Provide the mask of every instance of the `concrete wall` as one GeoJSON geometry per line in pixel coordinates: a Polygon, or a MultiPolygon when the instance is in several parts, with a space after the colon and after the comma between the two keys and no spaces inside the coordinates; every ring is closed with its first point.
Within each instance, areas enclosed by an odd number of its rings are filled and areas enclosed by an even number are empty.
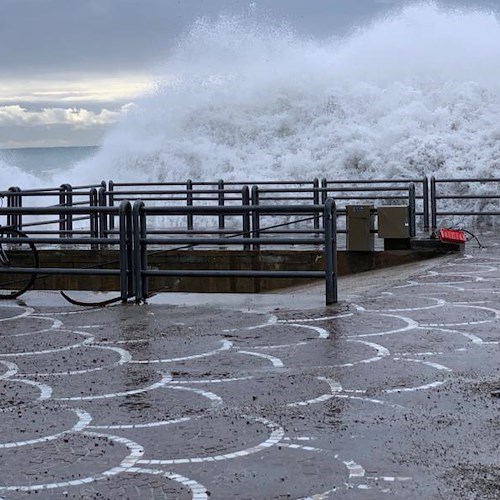
{"type": "MultiPolygon", "coordinates": [[[[319,250],[311,250],[235,251],[206,250],[189,250],[183,251],[154,253],[149,256],[149,268],[181,270],[197,269],[234,270],[323,270],[323,253],[319,250]]],[[[149,291],[234,292],[260,292],[310,282],[314,280],[291,278],[282,279],[272,278],[241,278],[237,277],[217,278],[174,278],[164,277],[150,279],[149,291]]],[[[356,252],[338,252],[338,275],[345,275],[402,264],[435,256],[436,251],[407,251],[356,252]]],[[[87,268],[118,268],[118,252],[107,250],[44,250],[40,252],[40,267],[87,268]]],[[[101,291],[118,290],[118,278],[105,276],[40,276],[35,283],[35,289],[92,290],[101,291]]]]}

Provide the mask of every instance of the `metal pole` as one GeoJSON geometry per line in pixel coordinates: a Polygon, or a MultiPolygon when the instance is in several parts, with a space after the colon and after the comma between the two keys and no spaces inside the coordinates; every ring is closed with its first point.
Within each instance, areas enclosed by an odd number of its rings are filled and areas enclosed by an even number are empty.
{"type": "Polygon", "coordinates": [[[416,191],[414,183],[410,183],[409,188],[409,229],[410,237],[416,237],[416,191]]]}
{"type": "MultiPolygon", "coordinates": [[[[98,215],[93,211],[90,215],[90,238],[98,238],[98,215]]],[[[89,193],[90,205],[92,207],[96,207],[98,203],[98,197],[96,188],[92,188],[89,193]]],[[[91,249],[95,249],[98,247],[95,243],[91,243],[91,249]]]]}
{"type": "Polygon", "coordinates": [[[336,207],[335,202],[332,198],[328,198],[325,203],[324,208],[325,241],[324,252],[324,261],[326,292],[326,305],[330,305],[338,302],[337,291],[337,259],[336,236],[336,207]]]}
{"type": "MultiPolygon", "coordinates": [[[[191,179],[188,179],[186,183],[186,205],[189,206],[193,206],[193,183],[191,179]]],[[[192,231],[193,227],[193,214],[188,214],[187,217],[187,229],[192,231]]]]}
{"type": "Polygon", "coordinates": [[[431,230],[434,235],[437,228],[437,211],[436,188],[436,180],[433,175],[430,180],[430,193],[431,215],[431,230]]]}
{"type": "MultiPolygon", "coordinates": [[[[110,207],[114,207],[114,183],[111,179],[108,183],[108,202],[110,207]]],[[[112,231],[114,228],[114,215],[110,213],[109,218],[109,227],[112,231]]]]}
{"type": "MultiPolygon", "coordinates": [[[[22,207],[22,196],[18,193],[22,192],[20,188],[16,186],[8,187],[9,194],[7,196],[7,208],[18,208],[22,207]]],[[[13,229],[22,230],[22,218],[21,214],[7,214],[7,226],[12,227],[13,229]]]]}
{"type": "MultiPolygon", "coordinates": [[[[249,211],[244,211],[242,215],[242,220],[243,238],[250,238],[250,215],[249,211]]],[[[249,207],[250,205],[250,200],[249,187],[245,184],[242,189],[242,205],[249,207]]],[[[243,249],[246,250],[250,250],[250,244],[244,244],[243,249]]]]}
{"type": "MultiPolygon", "coordinates": [[[[103,212],[99,212],[99,236],[102,238],[107,238],[108,234],[107,227],[107,215],[103,212]]],[[[100,187],[98,191],[98,207],[106,207],[106,190],[104,187],[100,187]]]]}
{"type": "MultiPolygon", "coordinates": [[[[252,238],[260,238],[260,215],[258,211],[252,211],[251,219],[252,221],[252,238]]],[[[252,206],[259,206],[259,188],[257,185],[253,185],[251,191],[251,202],[252,206]]],[[[260,245],[254,243],[253,248],[255,250],[260,250],[260,245]]]]}
{"type": "Polygon", "coordinates": [[[428,232],[429,228],[429,181],[427,176],[424,176],[423,181],[423,227],[425,232],[428,232]]]}
{"type": "Polygon", "coordinates": [[[129,282],[129,278],[131,271],[129,264],[130,262],[128,253],[129,249],[128,238],[130,213],[131,209],[130,202],[124,200],[120,203],[119,210],[119,241],[120,239],[119,251],[120,287],[120,294],[122,303],[126,302],[128,298],[130,284],[129,282]]]}
{"type": "MultiPolygon", "coordinates": [[[[218,182],[218,205],[222,207],[224,206],[225,202],[224,184],[224,180],[220,179],[218,182]]],[[[225,227],[225,218],[223,214],[221,213],[218,218],[218,224],[219,230],[223,230],[225,227]]]]}
{"type": "MultiPolygon", "coordinates": [[[[319,205],[320,203],[319,188],[319,182],[318,178],[314,178],[313,181],[313,205],[319,205]]],[[[314,214],[314,224],[313,226],[316,231],[316,237],[319,237],[319,233],[318,231],[320,227],[320,215],[321,214],[318,213],[314,214]]]]}
{"type": "Polygon", "coordinates": [[[144,203],[139,200],[134,203],[132,211],[133,233],[133,257],[134,255],[133,275],[135,302],[140,303],[143,297],[142,282],[142,251],[146,248],[146,244],[142,245],[141,238],[142,231],[141,230],[141,219],[142,221],[141,213],[144,207],[144,203]]]}

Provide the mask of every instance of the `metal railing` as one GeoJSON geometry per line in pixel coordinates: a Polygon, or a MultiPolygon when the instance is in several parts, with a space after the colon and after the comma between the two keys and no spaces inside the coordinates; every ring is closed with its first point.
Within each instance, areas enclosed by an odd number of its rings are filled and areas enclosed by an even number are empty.
{"type": "Polygon", "coordinates": [[[88,220],[110,215],[115,215],[119,222],[118,230],[114,236],[103,238],[97,235],[81,236],[65,236],[59,231],[44,236],[28,228],[26,238],[22,237],[16,238],[16,242],[20,243],[31,242],[39,247],[58,249],[69,244],[73,249],[76,245],[80,248],[95,249],[102,245],[118,248],[118,259],[85,267],[51,267],[42,265],[37,268],[24,268],[4,267],[0,266],[0,274],[37,274],[37,280],[45,276],[58,275],[90,276],[94,275],[118,277],[119,281],[120,296],[123,302],[133,295],[133,283],[132,230],[131,203],[123,200],[118,207],[65,207],[61,206],[49,207],[0,207],[0,216],[5,216],[10,220],[17,220],[21,217],[30,216],[57,216],[58,218],[72,216],[78,217],[83,216],[88,220]]]}
{"type": "Polygon", "coordinates": [[[481,222],[493,222],[493,218],[500,215],[500,178],[472,178],[438,179],[431,177],[430,184],[431,228],[433,232],[438,228],[440,223],[446,222],[450,225],[456,225],[456,219],[468,217],[472,226],[481,222]]]}
{"type": "MultiPolygon", "coordinates": [[[[11,187],[6,191],[0,191],[0,198],[5,199],[4,207],[8,208],[67,207],[89,207],[106,206],[98,200],[103,200],[102,195],[105,191],[106,184],[103,180],[100,184],[95,184],[74,186],[66,184],[56,187],[29,189],[22,189],[16,186],[11,187]]],[[[97,235],[98,227],[91,215],[86,213],[82,215],[70,211],[53,214],[34,212],[27,218],[20,212],[7,215],[6,225],[18,230],[28,230],[33,234],[45,235],[58,234],[62,237],[80,236],[86,234],[93,236],[97,235]],[[47,215],[57,215],[52,218],[47,218],[47,215]],[[87,221],[91,221],[86,229],[85,225],[87,221]]]]}
{"type": "Polygon", "coordinates": [[[275,278],[324,278],[326,289],[326,304],[337,302],[337,282],[336,209],[334,199],[328,198],[323,205],[286,205],[282,206],[270,205],[251,206],[197,207],[192,206],[182,207],[165,206],[161,207],[146,206],[143,201],[136,201],[133,206],[135,291],[136,300],[145,300],[148,295],[148,279],[152,277],[237,277],[260,278],[268,277],[275,278]],[[177,245],[198,246],[218,246],[225,247],[238,245],[249,251],[251,245],[274,247],[278,245],[316,245],[319,243],[324,245],[324,271],[304,270],[275,271],[271,270],[238,270],[230,269],[209,270],[150,269],[148,265],[148,248],[177,245]],[[216,216],[221,215],[241,216],[242,230],[230,237],[218,234],[213,237],[166,237],[166,233],[161,237],[161,232],[157,228],[152,235],[148,228],[148,220],[152,217],[197,215],[198,216],[216,216]],[[251,220],[254,213],[264,214],[291,213],[298,215],[312,215],[323,214],[324,226],[321,239],[304,237],[298,238],[270,238],[256,237],[251,228],[251,220]]]}

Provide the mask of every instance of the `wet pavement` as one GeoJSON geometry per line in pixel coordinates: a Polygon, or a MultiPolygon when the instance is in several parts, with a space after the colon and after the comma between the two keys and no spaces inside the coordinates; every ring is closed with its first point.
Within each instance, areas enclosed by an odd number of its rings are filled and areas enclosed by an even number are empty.
{"type": "Polygon", "coordinates": [[[85,309],[68,305],[55,293],[34,292],[17,302],[0,303],[0,499],[41,498],[263,499],[500,498],[500,399],[493,394],[500,388],[499,340],[500,247],[491,242],[487,249],[466,248],[466,253],[340,280],[338,306],[325,308],[323,285],[266,295],[161,295],[147,304],[85,309]]]}

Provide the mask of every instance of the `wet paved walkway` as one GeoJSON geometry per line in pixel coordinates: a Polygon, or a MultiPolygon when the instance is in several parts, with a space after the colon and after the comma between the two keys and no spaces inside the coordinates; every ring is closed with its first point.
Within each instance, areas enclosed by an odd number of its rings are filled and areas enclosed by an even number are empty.
{"type": "Polygon", "coordinates": [[[146,306],[129,305],[87,310],[66,305],[54,294],[30,294],[25,302],[0,303],[0,498],[82,498],[229,499],[334,498],[365,499],[390,498],[500,498],[500,400],[490,394],[500,388],[499,339],[500,247],[493,245],[486,250],[467,249],[465,254],[343,280],[339,287],[340,305],[325,309],[322,286],[285,295],[249,296],[168,296],[146,306]]]}

